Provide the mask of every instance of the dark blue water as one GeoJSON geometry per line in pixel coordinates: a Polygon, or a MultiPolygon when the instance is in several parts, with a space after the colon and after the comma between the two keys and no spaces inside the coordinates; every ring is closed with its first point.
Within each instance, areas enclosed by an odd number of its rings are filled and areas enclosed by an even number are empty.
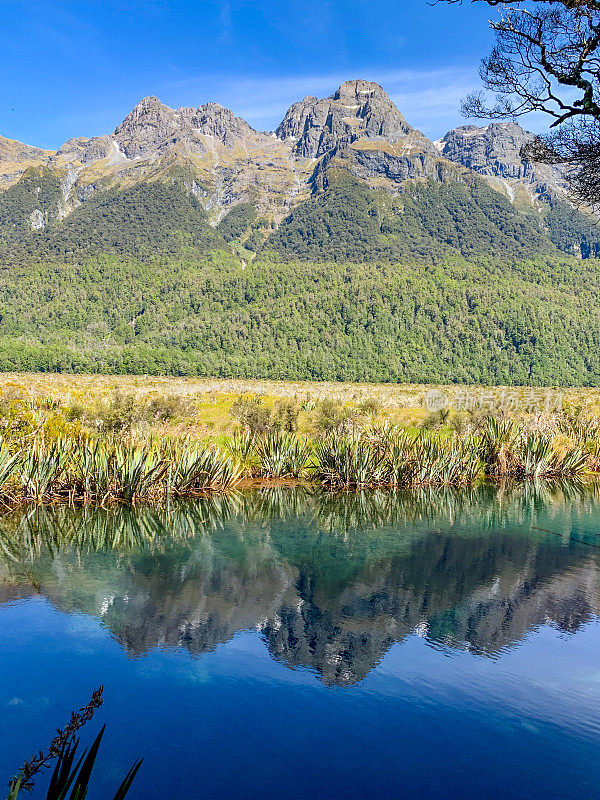
{"type": "Polygon", "coordinates": [[[106,798],[137,755],[145,756],[130,798],[600,798],[600,498],[594,489],[527,487],[398,495],[380,493],[332,498],[295,490],[250,493],[156,510],[36,511],[0,519],[0,775],[9,778],[102,683],[106,703],[82,735],[87,744],[105,721],[108,725],[91,798],[106,798]]]}

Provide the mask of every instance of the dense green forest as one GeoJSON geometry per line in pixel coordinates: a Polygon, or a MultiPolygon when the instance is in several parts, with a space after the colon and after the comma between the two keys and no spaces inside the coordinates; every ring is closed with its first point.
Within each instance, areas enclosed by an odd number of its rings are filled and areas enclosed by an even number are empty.
{"type": "Polygon", "coordinates": [[[265,244],[265,249],[272,249],[289,259],[367,262],[376,259],[392,260],[402,258],[437,260],[458,252],[467,257],[490,254],[498,257],[521,258],[537,254],[554,252],[555,248],[536,222],[519,212],[500,194],[476,178],[469,185],[455,182],[443,184],[417,183],[409,187],[405,193],[394,197],[384,190],[374,190],[350,176],[345,170],[329,170],[327,190],[297,206],[265,244]]]}
{"type": "Polygon", "coordinates": [[[329,167],[322,177],[323,189],[298,205],[277,229],[249,202],[234,205],[213,228],[201,203],[189,186],[205,191],[181,169],[171,171],[164,180],[138,184],[122,189],[101,186],[65,217],[58,174],[47,169],[29,169],[18,183],[0,194],[0,261],[27,264],[43,259],[83,262],[89,255],[108,253],[147,259],[158,253],[192,257],[239,243],[253,253],[278,253],[282,260],[354,262],[420,260],[431,264],[459,254],[469,259],[487,255],[510,260],[557,254],[557,250],[588,257],[600,256],[600,222],[559,202],[543,213],[523,213],[481,179],[472,176],[462,182],[410,182],[403,193],[394,196],[382,189],[373,189],[340,167],[329,167]]]}
{"type": "Polygon", "coordinates": [[[434,266],[415,262],[358,264],[293,262],[264,257],[243,268],[232,255],[216,253],[195,261],[165,257],[144,262],[110,256],[90,257],[84,264],[45,263],[5,266],[0,272],[0,369],[117,372],[371,381],[463,382],[515,384],[600,384],[600,262],[541,258],[508,265],[481,258],[470,263],[457,255],[434,266]]]}
{"type": "Polygon", "coordinates": [[[63,219],[59,178],[48,170],[33,170],[0,196],[0,370],[88,371],[355,381],[388,381],[600,385],[600,260],[564,255],[556,246],[587,256],[600,255],[594,221],[558,204],[541,214],[523,214],[480,179],[443,184],[416,183],[398,196],[369,188],[340,168],[328,170],[324,189],[297,206],[276,230],[250,202],[234,206],[213,228],[184,174],[173,174],[168,180],[98,191],[63,219]]]}
{"type": "Polygon", "coordinates": [[[553,204],[545,217],[544,222],[551,240],[560,250],[579,255],[583,258],[600,258],[600,220],[590,215],[571,208],[567,203],[558,202],[553,204]]]}
{"type": "Polygon", "coordinates": [[[209,223],[200,201],[187,189],[182,175],[176,174],[167,182],[142,183],[123,189],[109,188],[96,192],[62,220],[57,212],[57,197],[61,197],[59,177],[48,170],[37,169],[29,172],[21,181],[0,194],[0,259],[14,263],[30,263],[34,260],[59,258],[70,261],[81,261],[91,254],[108,253],[149,257],[156,252],[178,254],[190,250],[195,254],[225,246],[225,240],[209,223]],[[31,215],[36,208],[41,210],[45,226],[32,231],[31,215]]]}

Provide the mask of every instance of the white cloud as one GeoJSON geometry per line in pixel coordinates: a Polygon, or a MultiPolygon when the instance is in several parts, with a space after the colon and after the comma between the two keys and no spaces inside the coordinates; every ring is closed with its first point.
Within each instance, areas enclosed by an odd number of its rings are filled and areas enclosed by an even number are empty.
{"type": "Polygon", "coordinates": [[[324,75],[307,75],[276,77],[203,76],[164,84],[165,102],[179,104],[194,105],[213,100],[225,105],[260,129],[274,129],[290,105],[308,95],[322,97],[331,94],[343,81],[360,77],[380,83],[411,124],[421,128],[426,134],[440,136],[449,128],[463,123],[459,110],[460,98],[477,87],[477,76],[467,69],[383,71],[368,69],[356,69],[351,72],[324,75]]]}
{"type": "MultiPolygon", "coordinates": [[[[209,75],[172,81],[164,85],[164,101],[172,105],[195,105],[214,100],[231,109],[258,129],[271,130],[277,126],[290,105],[308,95],[323,97],[332,93],[343,81],[359,77],[380,83],[410,123],[432,138],[439,138],[451,128],[468,123],[460,114],[460,102],[463,97],[480,86],[478,75],[474,69],[461,66],[450,66],[443,69],[401,70],[356,69],[352,71],[317,75],[312,74],[280,77],[209,75]]],[[[520,122],[536,132],[548,127],[544,115],[531,115],[520,122]]]]}

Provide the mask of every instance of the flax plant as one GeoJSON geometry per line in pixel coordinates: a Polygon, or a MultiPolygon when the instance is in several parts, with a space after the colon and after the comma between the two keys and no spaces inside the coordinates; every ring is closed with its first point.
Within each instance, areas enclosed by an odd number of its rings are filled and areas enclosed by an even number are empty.
{"type": "Polygon", "coordinates": [[[69,451],[68,444],[62,440],[57,441],[47,446],[43,439],[38,439],[25,451],[20,462],[20,475],[25,497],[37,503],[41,503],[47,496],[58,489],[58,482],[64,470],[69,451]]]}
{"type": "Polygon", "coordinates": [[[277,430],[273,430],[261,437],[256,438],[255,450],[260,466],[260,475],[277,478],[290,477],[297,478],[305,475],[312,453],[312,447],[306,439],[293,434],[277,430]]]}
{"type": "Polygon", "coordinates": [[[239,481],[243,472],[243,468],[235,459],[215,448],[209,448],[185,442],[175,444],[170,452],[168,477],[169,483],[167,490],[177,495],[184,495],[203,490],[221,490],[233,488],[239,481]]]}
{"type": "Polygon", "coordinates": [[[115,495],[127,502],[132,503],[143,497],[152,497],[153,493],[167,469],[168,465],[156,446],[140,446],[130,443],[115,446],[115,495]]]}

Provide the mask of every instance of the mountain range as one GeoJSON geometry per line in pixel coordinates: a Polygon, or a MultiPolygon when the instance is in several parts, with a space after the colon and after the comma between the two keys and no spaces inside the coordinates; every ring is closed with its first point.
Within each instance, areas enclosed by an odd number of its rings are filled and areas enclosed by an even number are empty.
{"type": "MultiPolygon", "coordinates": [[[[47,231],[60,237],[61,226],[75,210],[82,214],[86,203],[115,205],[114,194],[150,184],[177,184],[204,218],[198,220],[218,229],[227,240],[239,240],[251,250],[260,249],[272,232],[298,208],[342,176],[355,181],[358,187],[383,191],[395,199],[417,191],[420,186],[460,186],[472,191],[478,177],[499,196],[484,196],[487,203],[496,201],[506,213],[506,201],[528,218],[529,225],[554,239],[559,248],[581,255],[596,254],[600,241],[592,219],[572,210],[565,215],[565,181],[558,167],[531,164],[520,157],[521,148],[532,136],[515,123],[495,123],[485,127],[467,126],[456,128],[434,143],[410,125],[379,85],[359,79],[343,83],[332,96],[322,99],[307,97],[291,106],[274,133],[259,132],[224,107],[212,102],[193,108],[171,109],[154,97],[143,98],[111,134],[89,138],[79,137],[68,140],[56,151],[48,151],[0,138],[0,227],[5,237],[11,232],[47,231]],[[564,219],[561,239],[552,228],[557,206],[570,221],[564,219]]],[[[484,200],[475,196],[475,202],[489,219],[484,200]]],[[[280,250],[283,239],[275,236],[280,250]]]]}
{"type": "Polygon", "coordinates": [[[513,122],[455,128],[435,143],[410,125],[378,83],[352,79],[327,98],[307,97],[291,106],[274,132],[260,132],[216,102],[173,110],[154,97],[143,98],[110,135],[72,138],[54,152],[0,138],[0,367],[147,371],[313,378],[581,383],[600,381],[594,345],[600,330],[580,322],[585,309],[594,308],[600,233],[597,217],[569,205],[564,174],[556,167],[533,164],[521,158],[521,147],[533,136],[513,122]],[[516,307],[491,320],[492,294],[498,302],[525,302],[528,312],[516,321],[516,307]],[[299,341],[287,321],[302,308],[311,333],[299,341]],[[378,299],[369,319],[360,318],[356,297],[366,294],[368,308],[374,294],[378,299]],[[447,303],[454,308],[454,331],[448,317],[447,303]],[[450,301],[459,275],[465,283],[450,301]],[[363,364],[355,350],[372,353],[363,364]],[[354,273],[351,285],[340,269],[354,273]],[[317,285],[319,303],[310,302],[317,285]]]}

